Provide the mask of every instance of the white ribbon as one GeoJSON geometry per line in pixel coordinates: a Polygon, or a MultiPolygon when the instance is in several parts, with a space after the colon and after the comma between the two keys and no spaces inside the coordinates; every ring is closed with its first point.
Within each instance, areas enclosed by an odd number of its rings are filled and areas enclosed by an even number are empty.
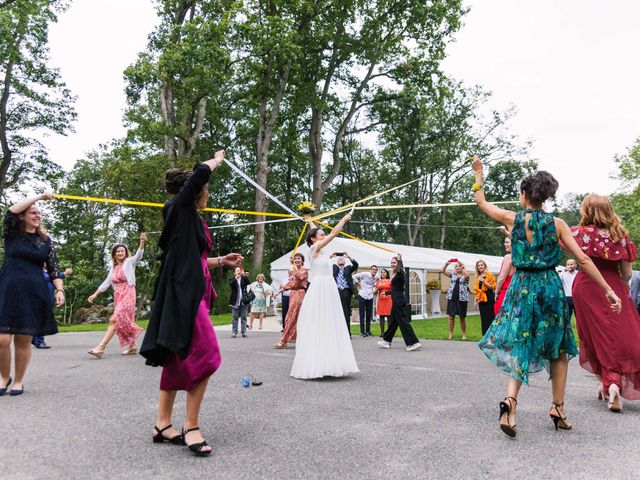
{"type": "Polygon", "coordinates": [[[227,165],[244,179],[256,188],[286,211],[294,216],[299,220],[304,221],[303,218],[296,213],[291,209],[284,204],[278,199],[267,191],[228,160],[224,158],[224,160],[227,165]]]}

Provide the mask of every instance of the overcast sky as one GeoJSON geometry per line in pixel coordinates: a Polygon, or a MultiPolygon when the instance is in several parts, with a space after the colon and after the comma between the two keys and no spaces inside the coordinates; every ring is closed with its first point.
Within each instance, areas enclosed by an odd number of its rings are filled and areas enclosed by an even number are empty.
{"type": "MultiPolygon", "coordinates": [[[[464,20],[464,26],[448,49],[449,55],[443,66],[446,72],[469,86],[478,84],[493,93],[492,106],[503,109],[513,104],[518,110],[510,131],[521,138],[534,140],[533,156],[561,182],[561,194],[569,192],[593,192],[607,194],[616,189],[616,182],[608,178],[615,170],[613,155],[624,152],[640,134],[640,63],[637,59],[640,42],[640,2],[633,0],[604,1],[600,0],[539,0],[532,2],[505,0],[477,0],[465,2],[472,9],[464,20]]],[[[122,72],[146,46],[147,36],[158,22],[150,0],[73,0],[70,8],[51,29],[50,40],[52,63],[61,69],[62,76],[74,94],[78,96],[76,133],[66,137],[50,137],[45,140],[53,159],[67,168],[97,145],[123,135],[122,116],[125,103],[122,72]]]]}

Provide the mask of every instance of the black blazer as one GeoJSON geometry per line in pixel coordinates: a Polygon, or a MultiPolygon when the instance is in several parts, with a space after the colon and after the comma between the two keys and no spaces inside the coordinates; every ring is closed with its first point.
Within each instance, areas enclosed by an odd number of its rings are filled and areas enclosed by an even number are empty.
{"type": "Polygon", "coordinates": [[[396,273],[391,280],[391,284],[392,308],[396,306],[401,307],[408,305],[408,304],[405,292],[405,282],[406,280],[405,271],[402,260],[398,260],[396,273]]]}
{"type": "MultiPolygon", "coordinates": [[[[229,283],[231,290],[229,302],[229,306],[234,307],[238,299],[238,295],[242,296],[242,292],[246,291],[247,287],[249,286],[249,282],[247,278],[242,275],[240,281],[242,291],[238,292],[238,283],[235,276],[229,279],[229,283]]],[[[242,299],[241,304],[242,306],[242,299]]]]}
{"type": "Polygon", "coordinates": [[[174,353],[183,358],[187,355],[191,340],[193,326],[200,302],[205,291],[205,283],[201,260],[201,253],[206,247],[206,238],[202,220],[196,209],[195,200],[209,180],[211,171],[207,165],[197,164],[194,168],[193,173],[185,183],[179,193],[165,204],[163,211],[164,227],[158,244],[162,250],[160,271],[157,280],[150,320],[140,351],[141,355],[146,358],[146,365],[163,366],[170,353],[174,353]]]}
{"type": "MultiPolygon", "coordinates": [[[[355,289],[352,276],[355,271],[357,271],[359,265],[357,261],[350,258],[352,265],[346,265],[344,268],[344,273],[345,279],[352,293],[355,289]]],[[[337,282],[337,277],[341,269],[335,264],[333,266],[333,277],[337,282]]]]}

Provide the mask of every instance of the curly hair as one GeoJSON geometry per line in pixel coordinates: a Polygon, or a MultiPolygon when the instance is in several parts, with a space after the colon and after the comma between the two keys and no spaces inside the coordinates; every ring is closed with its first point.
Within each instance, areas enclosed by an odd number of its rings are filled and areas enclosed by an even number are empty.
{"type": "Polygon", "coordinates": [[[537,171],[527,176],[521,181],[520,190],[525,193],[528,200],[535,205],[540,205],[550,198],[554,198],[559,186],[558,182],[548,171],[537,171]]]}
{"type": "Polygon", "coordinates": [[[176,195],[193,172],[189,170],[177,168],[171,168],[165,172],[165,188],[169,194],[176,195]]]}

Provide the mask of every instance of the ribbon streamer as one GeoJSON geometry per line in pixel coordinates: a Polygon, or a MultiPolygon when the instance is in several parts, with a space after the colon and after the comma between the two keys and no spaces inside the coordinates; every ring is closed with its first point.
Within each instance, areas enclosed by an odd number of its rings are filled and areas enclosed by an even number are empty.
{"type": "MultiPolygon", "coordinates": [[[[364,240],[349,234],[343,231],[340,231],[339,234],[344,236],[355,240],[378,249],[386,251],[397,255],[397,252],[375,244],[371,242],[364,240]]],[[[334,228],[333,227],[320,221],[316,221],[318,224],[330,229],[334,228]]]]}
{"type": "Polygon", "coordinates": [[[304,219],[301,217],[265,189],[258,184],[252,179],[249,177],[236,166],[226,159],[224,159],[225,163],[234,171],[249,183],[273,201],[290,214],[302,221],[304,219]]]}
{"type": "Polygon", "coordinates": [[[331,216],[345,211],[367,201],[377,198],[393,191],[398,190],[421,180],[426,177],[424,176],[405,183],[401,185],[393,187],[382,192],[375,194],[369,196],[355,202],[348,204],[325,213],[313,218],[313,220],[319,219],[331,216]]]}
{"type": "MultiPolygon", "coordinates": [[[[136,201],[90,197],[79,196],[63,194],[54,194],[54,198],[83,201],[106,203],[137,206],[141,206],[162,208],[165,204],[161,203],[136,201]]],[[[205,211],[222,213],[250,215],[285,218],[289,219],[298,218],[289,214],[262,212],[216,208],[204,208],[205,211]]]]}

